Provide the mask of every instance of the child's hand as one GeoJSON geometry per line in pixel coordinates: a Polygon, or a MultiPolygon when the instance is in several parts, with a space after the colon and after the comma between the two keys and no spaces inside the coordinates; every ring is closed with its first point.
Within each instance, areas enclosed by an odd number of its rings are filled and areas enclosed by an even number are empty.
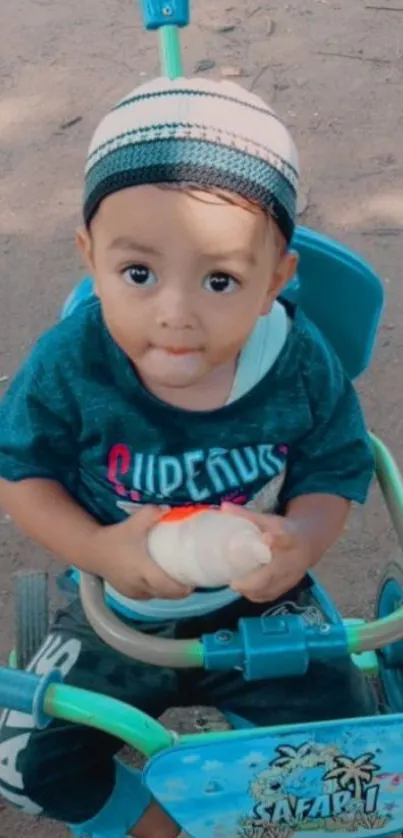
{"type": "Polygon", "coordinates": [[[271,562],[246,575],[243,579],[236,581],[231,587],[243,596],[253,602],[262,602],[273,601],[289,591],[298,584],[312,565],[312,552],[310,540],[300,530],[297,523],[284,517],[267,514],[258,514],[235,505],[223,504],[222,510],[245,517],[257,525],[261,531],[264,543],[268,545],[272,553],[272,558],[271,562]]]}
{"type": "Polygon", "coordinates": [[[162,598],[167,599],[180,599],[190,594],[190,589],[172,579],[152,561],[147,550],[147,539],[148,533],[167,511],[150,505],[142,508],[122,523],[100,528],[92,539],[91,550],[94,557],[94,568],[113,588],[125,596],[136,599],[162,598]]]}

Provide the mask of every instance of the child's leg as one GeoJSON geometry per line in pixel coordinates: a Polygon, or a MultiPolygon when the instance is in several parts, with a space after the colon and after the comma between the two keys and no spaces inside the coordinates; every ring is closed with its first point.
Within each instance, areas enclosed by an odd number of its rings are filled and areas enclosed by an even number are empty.
{"type": "MultiPolygon", "coordinates": [[[[108,833],[110,838],[122,838],[139,820],[139,836],[155,835],[174,836],[177,831],[165,816],[164,832],[159,829],[163,819],[154,809],[149,793],[142,784],[140,775],[117,763],[114,757],[121,746],[120,741],[100,731],[55,719],[45,730],[34,729],[31,715],[8,711],[2,717],[0,731],[0,795],[27,813],[40,814],[73,825],[78,835],[108,833]],[[155,825],[154,832],[147,829],[147,822],[155,825]]],[[[178,703],[176,691],[176,674],[171,670],[163,670],[134,663],[106,646],[88,626],[78,602],[74,602],[68,609],[58,614],[52,631],[29,668],[41,675],[56,667],[61,668],[66,683],[103,693],[131,704],[157,717],[169,706],[178,703]]]]}

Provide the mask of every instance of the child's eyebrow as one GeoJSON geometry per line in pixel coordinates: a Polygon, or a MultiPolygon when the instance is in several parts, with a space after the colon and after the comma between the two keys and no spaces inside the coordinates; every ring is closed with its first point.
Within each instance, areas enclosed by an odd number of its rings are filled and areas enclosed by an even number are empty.
{"type": "Polygon", "coordinates": [[[117,236],[108,246],[107,250],[127,250],[139,252],[150,255],[157,255],[159,251],[155,247],[137,242],[129,236],[117,236]]]}
{"type": "Polygon", "coordinates": [[[224,252],[218,252],[206,253],[206,256],[213,261],[227,261],[235,259],[239,259],[244,261],[252,266],[256,266],[256,258],[254,252],[242,249],[231,249],[230,251],[224,252]]]}
{"type": "MultiPolygon", "coordinates": [[[[159,250],[151,245],[143,244],[134,240],[129,236],[117,236],[108,246],[107,250],[124,250],[134,252],[142,253],[146,255],[159,255],[159,250]]],[[[206,252],[206,256],[212,261],[219,262],[228,261],[236,259],[240,259],[252,266],[256,266],[256,258],[253,252],[242,249],[235,249],[227,252],[206,252]]]]}

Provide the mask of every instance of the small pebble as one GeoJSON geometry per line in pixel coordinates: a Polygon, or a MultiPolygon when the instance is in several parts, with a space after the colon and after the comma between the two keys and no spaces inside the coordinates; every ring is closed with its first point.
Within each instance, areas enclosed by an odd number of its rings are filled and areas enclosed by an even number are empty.
{"type": "Polygon", "coordinates": [[[202,59],[195,65],[194,70],[195,73],[201,72],[205,72],[212,69],[217,65],[214,61],[207,59],[202,59]]]}
{"type": "Polygon", "coordinates": [[[273,19],[268,16],[266,16],[266,33],[269,37],[274,31],[275,25],[273,19]]]}
{"type": "Polygon", "coordinates": [[[229,24],[211,24],[206,26],[206,28],[217,33],[222,34],[226,34],[235,31],[236,27],[235,25],[229,24]]]}
{"type": "Polygon", "coordinates": [[[221,68],[221,75],[225,78],[236,78],[240,77],[244,75],[242,68],[231,66],[225,66],[221,68]]]}
{"type": "Polygon", "coordinates": [[[59,126],[61,130],[65,130],[75,126],[77,124],[82,121],[83,117],[80,115],[76,116],[71,119],[63,122],[59,126]]]}
{"type": "Polygon", "coordinates": [[[279,81],[274,84],[274,89],[281,92],[282,91],[288,90],[290,86],[286,81],[279,81]]]}

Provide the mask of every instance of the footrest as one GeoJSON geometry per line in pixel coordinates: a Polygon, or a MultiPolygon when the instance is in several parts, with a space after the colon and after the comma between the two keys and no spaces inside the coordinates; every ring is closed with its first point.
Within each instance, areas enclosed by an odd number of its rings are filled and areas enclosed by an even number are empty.
{"type": "Polygon", "coordinates": [[[231,732],[200,737],[187,737],[187,742],[154,757],[145,770],[145,781],[152,794],[183,830],[194,838],[269,838],[290,838],[295,831],[307,838],[328,838],[332,833],[339,838],[353,835],[364,838],[401,832],[403,827],[403,779],[401,754],[403,749],[403,715],[231,732]]]}

